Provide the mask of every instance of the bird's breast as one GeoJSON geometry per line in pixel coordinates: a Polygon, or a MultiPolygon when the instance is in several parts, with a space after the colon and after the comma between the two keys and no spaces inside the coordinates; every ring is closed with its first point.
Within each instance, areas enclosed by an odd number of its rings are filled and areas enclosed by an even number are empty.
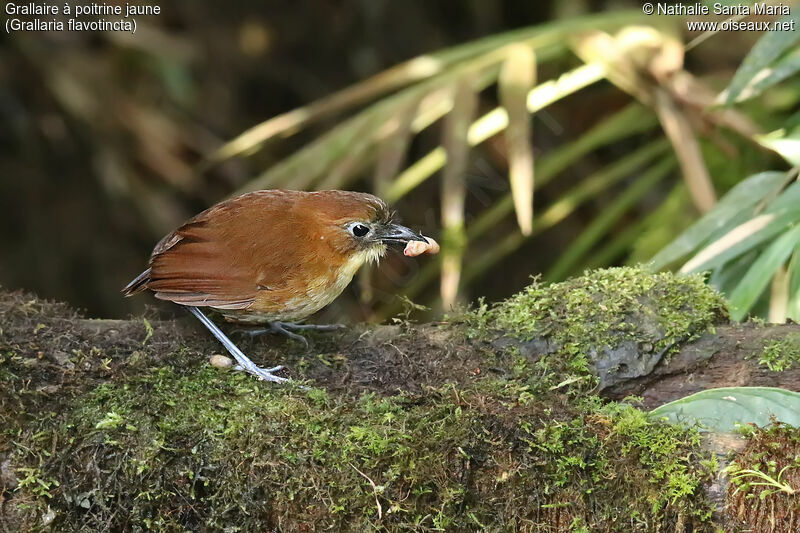
{"type": "Polygon", "coordinates": [[[318,260],[302,265],[298,265],[288,272],[286,285],[274,287],[264,286],[257,294],[254,302],[248,309],[225,314],[226,318],[234,321],[248,323],[261,323],[278,320],[283,321],[296,321],[304,319],[328,305],[340,295],[349,284],[357,271],[366,261],[377,261],[386,250],[381,248],[355,252],[342,261],[335,262],[318,260]]]}

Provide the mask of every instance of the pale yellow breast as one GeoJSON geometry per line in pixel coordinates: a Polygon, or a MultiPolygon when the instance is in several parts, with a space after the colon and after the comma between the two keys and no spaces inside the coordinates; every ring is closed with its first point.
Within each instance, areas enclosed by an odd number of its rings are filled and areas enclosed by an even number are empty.
{"type": "Polygon", "coordinates": [[[301,321],[329,304],[339,296],[349,284],[360,267],[366,262],[377,262],[387,249],[384,245],[352,254],[349,258],[336,269],[331,269],[327,275],[317,277],[310,281],[300,290],[282,304],[282,309],[271,312],[255,312],[248,310],[232,313],[228,312],[224,313],[225,317],[234,321],[248,323],[261,323],[273,321],[301,321]]]}

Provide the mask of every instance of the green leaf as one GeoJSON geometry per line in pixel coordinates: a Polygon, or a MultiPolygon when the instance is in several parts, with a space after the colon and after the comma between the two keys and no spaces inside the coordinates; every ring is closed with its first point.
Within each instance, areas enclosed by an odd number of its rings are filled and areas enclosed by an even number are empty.
{"type": "Polygon", "coordinates": [[[800,166],[800,127],[794,128],[794,130],[787,134],[785,130],[781,129],[764,135],[758,135],[754,137],[758,143],[779,154],[792,166],[800,166]]]}
{"type": "MultiPolygon", "coordinates": [[[[767,67],[800,39],[800,31],[770,31],[762,36],[756,43],[742,62],[725,92],[725,104],[729,105],[737,100],[742,91],[758,76],[761,71],[767,67]]],[[[780,20],[782,22],[791,20],[794,15],[790,14],[780,20]]]]}
{"type": "Polygon", "coordinates": [[[775,212],[762,214],[734,228],[721,238],[713,242],[698,253],[680,269],[680,273],[695,273],[717,268],[736,257],[761,244],[784,230],[787,226],[800,221],[800,205],[789,208],[785,208],[775,212]]]}
{"type": "Polygon", "coordinates": [[[784,423],[800,428],[800,394],[780,388],[764,387],[726,387],[706,390],[658,407],[650,412],[651,417],[660,419],[664,418],[673,423],[682,423],[695,424],[715,432],[730,432],[736,430],[738,425],[753,424],[763,427],[775,421],[784,423]]]}
{"type": "Polygon", "coordinates": [[[786,178],[785,174],[781,172],[763,172],[746,178],[730,190],[718,203],[713,210],[705,215],[658,253],[651,261],[651,269],[660,270],[681,259],[699,247],[715,233],[723,230],[745,210],[751,208],[782,186],[786,178]]]}
{"type": "Polygon", "coordinates": [[[794,253],[789,265],[788,271],[790,276],[789,295],[789,300],[787,308],[787,317],[797,322],[800,322],[800,248],[794,252],[794,253]]]}
{"type": "Polygon", "coordinates": [[[742,279],[752,263],[756,260],[759,254],[757,249],[741,255],[738,259],[712,271],[707,283],[715,288],[721,293],[725,295],[730,295],[742,279]]]}
{"type": "Polygon", "coordinates": [[[775,273],[784,263],[795,250],[800,240],[800,225],[796,225],[769,245],[752,265],[730,296],[730,313],[733,320],[739,321],[743,319],[767,286],[775,273]]]}
{"type": "Polygon", "coordinates": [[[796,49],[772,64],[770,68],[761,71],[761,73],[753,78],[750,82],[742,91],[737,99],[737,103],[756,96],[757,96],[766,89],[777,84],[793,75],[800,70],[800,49],[796,49]]]}
{"type": "Polygon", "coordinates": [[[769,206],[765,209],[765,213],[774,213],[789,208],[800,206],[800,182],[795,182],[790,185],[777,196],[774,200],[770,202],[769,206]]]}

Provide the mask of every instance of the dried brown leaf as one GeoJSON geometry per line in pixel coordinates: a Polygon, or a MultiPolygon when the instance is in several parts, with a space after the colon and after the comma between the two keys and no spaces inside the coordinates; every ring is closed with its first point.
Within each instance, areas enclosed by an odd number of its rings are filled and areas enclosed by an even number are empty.
{"type": "Polygon", "coordinates": [[[529,46],[515,45],[508,48],[508,57],[504,63],[498,80],[499,98],[508,115],[508,124],[505,134],[509,163],[509,176],[518,224],[523,235],[530,235],[532,230],[534,183],[534,160],[531,136],[531,121],[527,107],[527,96],[536,83],[536,73],[535,54],[529,46]]]}
{"type": "Polygon", "coordinates": [[[673,147],[680,163],[684,179],[695,205],[702,214],[711,210],[716,202],[716,197],[714,187],[700,149],[699,143],[687,117],[683,113],[683,108],[679,108],[665,89],[657,88],[654,92],[654,103],[655,109],[663,128],[673,147]]]}

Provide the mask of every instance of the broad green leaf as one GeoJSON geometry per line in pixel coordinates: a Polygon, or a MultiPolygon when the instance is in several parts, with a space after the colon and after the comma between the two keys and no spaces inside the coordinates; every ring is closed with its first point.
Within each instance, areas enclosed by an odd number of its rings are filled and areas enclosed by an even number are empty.
{"type": "Polygon", "coordinates": [[[775,273],[786,261],[795,250],[800,242],[800,225],[795,225],[766,248],[752,264],[750,268],[736,288],[730,295],[730,313],[732,319],[738,321],[743,319],[767,286],[775,273]]]}
{"type": "Polygon", "coordinates": [[[655,270],[660,270],[684,257],[695,250],[705,242],[715,233],[726,228],[739,215],[776,191],[785,182],[785,174],[781,172],[764,172],[746,178],[729,191],[717,204],[714,209],[705,215],[658,253],[651,261],[651,267],[655,270]]]}
{"type": "Polygon", "coordinates": [[[782,129],[770,133],[765,135],[759,135],[755,136],[755,140],[760,144],[774,151],[782,156],[791,166],[800,166],[800,126],[789,133],[782,129]]]}
{"type": "Polygon", "coordinates": [[[789,289],[789,284],[790,280],[787,266],[781,265],[775,272],[772,277],[769,290],[763,292],[757,303],[751,308],[750,313],[758,317],[766,316],[770,323],[782,324],[786,322],[788,317],[789,289]],[[758,304],[767,298],[769,299],[765,303],[767,308],[766,315],[763,313],[758,314],[758,304]]]}
{"type": "MultiPolygon", "coordinates": [[[[766,68],[784,52],[800,40],[800,31],[770,31],[762,36],[756,43],[742,62],[725,92],[725,104],[730,104],[737,100],[740,94],[762,70],[766,68]]],[[[797,12],[782,18],[781,22],[788,21],[797,16],[797,12]]]]}
{"type": "Polygon", "coordinates": [[[792,259],[790,263],[790,272],[792,276],[790,286],[790,292],[795,295],[800,295],[800,250],[795,250],[792,259]]]}
{"type": "Polygon", "coordinates": [[[784,190],[773,200],[770,203],[765,210],[766,213],[774,213],[789,208],[800,206],[800,182],[795,182],[790,185],[784,190]]]}
{"type": "Polygon", "coordinates": [[[751,265],[757,258],[759,250],[752,250],[740,256],[736,261],[730,262],[717,269],[713,270],[708,280],[708,284],[715,288],[721,293],[727,295],[731,294],[745,274],[751,265]]]}
{"type": "Polygon", "coordinates": [[[797,249],[794,253],[789,265],[789,273],[790,279],[789,292],[790,296],[787,308],[787,317],[797,322],[800,322],[800,249],[797,249]]]}
{"type": "Polygon", "coordinates": [[[726,226],[713,233],[705,243],[709,244],[719,240],[724,236],[732,229],[752,219],[756,214],[756,206],[752,206],[752,207],[743,211],[732,218],[726,226]]]}
{"type": "Polygon", "coordinates": [[[768,425],[774,421],[785,423],[800,428],[800,394],[780,388],[764,387],[726,387],[706,390],[658,407],[650,412],[650,416],[659,419],[665,418],[672,423],[680,423],[695,424],[714,432],[730,432],[745,424],[754,424],[761,427],[768,425]]]}
{"type": "Polygon", "coordinates": [[[777,212],[760,215],[734,228],[721,238],[713,242],[697,254],[680,269],[680,273],[694,273],[716,268],[724,264],[728,261],[759,245],[783,231],[789,225],[800,221],[800,205],[790,208],[783,209],[777,212]]]}
{"type": "Polygon", "coordinates": [[[740,102],[758,95],[766,89],[775,85],[795,74],[800,70],[800,47],[781,58],[770,66],[758,73],[742,91],[736,101],[740,102]]]}

